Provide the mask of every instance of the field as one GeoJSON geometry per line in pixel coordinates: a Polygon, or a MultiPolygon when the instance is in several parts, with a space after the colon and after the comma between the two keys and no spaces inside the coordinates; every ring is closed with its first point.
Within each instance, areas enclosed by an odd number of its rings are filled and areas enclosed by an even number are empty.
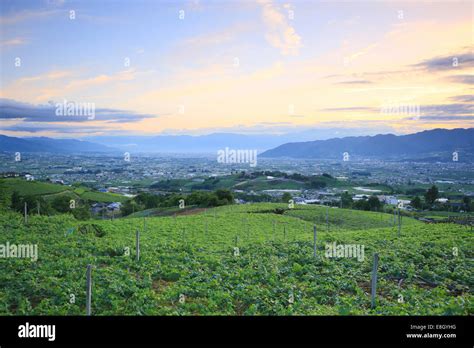
{"type": "Polygon", "coordinates": [[[95,202],[124,202],[127,198],[122,195],[104,192],[93,191],[87,188],[81,187],[78,188],[67,186],[44,182],[32,181],[28,181],[21,179],[4,179],[0,181],[0,187],[11,195],[12,191],[16,191],[23,196],[41,196],[48,200],[53,199],[59,195],[66,195],[72,199],[76,198],[94,201],[95,202]]]}
{"type": "Polygon", "coordinates": [[[223,207],[175,217],[132,218],[103,221],[80,222],[68,215],[52,216],[31,216],[26,226],[21,215],[14,213],[0,213],[0,243],[38,244],[38,261],[15,258],[0,258],[0,315],[85,315],[86,266],[92,264],[92,315],[466,315],[473,314],[472,297],[473,280],[472,265],[474,238],[470,230],[454,224],[425,224],[404,216],[400,237],[392,215],[341,209],[329,209],[329,231],[326,225],[326,208],[317,206],[298,206],[281,214],[274,214],[274,208],[287,208],[287,205],[266,203],[223,207]],[[326,243],[364,245],[365,258],[325,258],[326,243]],[[374,252],[380,255],[375,309],[371,307],[370,286],[373,257],[374,252]],[[136,261],[135,238],[136,229],[140,231],[140,260],[136,261]],[[313,223],[317,226],[317,256],[313,255],[313,223]]]}

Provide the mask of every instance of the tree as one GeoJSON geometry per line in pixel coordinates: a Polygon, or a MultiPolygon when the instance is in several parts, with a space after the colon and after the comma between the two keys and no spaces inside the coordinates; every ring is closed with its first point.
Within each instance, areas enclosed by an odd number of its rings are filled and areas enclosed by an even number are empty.
{"type": "Polygon", "coordinates": [[[346,207],[351,207],[353,202],[352,196],[346,191],[344,192],[343,192],[341,196],[341,200],[342,204],[341,204],[343,208],[346,207]]]}
{"type": "Polygon", "coordinates": [[[365,198],[358,200],[354,202],[353,201],[352,207],[355,209],[360,210],[364,210],[368,211],[370,210],[370,206],[367,199],[365,198]]]}
{"type": "Polygon", "coordinates": [[[439,192],[437,187],[434,184],[430,189],[429,188],[425,194],[425,198],[426,202],[430,205],[434,204],[434,203],[439,196],[439,192]]]}
{"type": "Polygon", "coordinates": [[[308,182],[307,185],[308,188],[313,189],[318,189],[323,188],[327,186],[327,183],[322,179],[318,177],[311,177],[308,182]]]}
{"type": "Polygon", "coordinates": [[[411,204],[413,208],[417,209],[421,209],[422,208],[422,204],[421,200],[419,196],[417,196],[411,200],[411,204]]]}
{"type": "Polygon", "coordinates": [[[281,200],[285,203],[289,203],[289,202],[292,198],[291,194],[289,192],[285,192],[282,196],[281,200]]]}
{"type": "Polygon", "coordinates": [[[129,199],[122,205],[121,210],[123,216],[126,216],[138,211],[140,211],[144,209],[144,206],[142,205],[137,204],[133,199],[129,199]]]}
{"type": "Polygon", "coordinates": [[[218,199],[221,200],[227,201],[228,202],[224,204],[233,204],[234,200],[234,197],[231,191],[226,189],[219,189],[215,191],[215,193],[218,199]]]}
{"type": "Polygon", "coordinates": [[[52,202],[52,208],[61,213],[65,213],[70,211],[70,202],[71,198],[63,195],[64,196],[59,196],[55,198],[52,202]]]}
{"type": "Polygon", "coordinates": [[[90,219],[91,215],[90,208],[88,204],[83,204],[79,207],[74,208],[76,209],[72,209],[73,216],[78,220],[86,220],[90,219]]]}
{"type": "Polygon", "coordinates": [[[466,212],[467,211],[471,211],[471,198],[468,196],[464,196],[463,199],[463,203],[465,207],[466,212]]]}
{"type": "Polygon", "coordinates": [[[371,211],[378,211],[381,207],[381,203],[378,198],[377,196],[373,195],[369,197],[368,202],[369,207],[371,211]]]}
{"type": "Polygon", "coordinates": [[[11,209],[17,211],[22,211],[23,207],[23,204],[22,199],[20,195],[17,191],[14,191],[11,196],[11,209]]]}

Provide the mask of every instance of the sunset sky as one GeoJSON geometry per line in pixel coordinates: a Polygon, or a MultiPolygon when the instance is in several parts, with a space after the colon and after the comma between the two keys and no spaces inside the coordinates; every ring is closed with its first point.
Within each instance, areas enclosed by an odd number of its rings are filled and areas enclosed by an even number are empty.
{"type": "Polygon", "coordinates": [[[183,1],[105,1],[1,0],[0,39],[1,41],[0,134],[15,136],[79,137],[89,135],[207,134],[214,132],[255,133],[284,133],[316,128],[363,128],[372,134],[377,132],[403,134],[431,128],[473,127],[474,57],[473,1],[270,1],[201,0],[183,1]],[[96,119],[77,116],[64,118],[55,114],[55,104],[65,100],[77,103],[95,103],[96,119]],[[403,111],[405,106],[421,111],[418,116],[403,111]],[[402,112],[392,112],[397,105],[402,112]]]}

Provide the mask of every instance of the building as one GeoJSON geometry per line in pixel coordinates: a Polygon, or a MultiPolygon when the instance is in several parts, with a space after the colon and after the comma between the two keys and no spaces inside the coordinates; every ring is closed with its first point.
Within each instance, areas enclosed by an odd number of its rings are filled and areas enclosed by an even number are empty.
{"type": "Polygon", "coordinates": [[[115,211],[120,211],[120,209],[122,205],[122,203],[118,202],[114,202],[107,205],[107,210],[110,211],[117,212],[115,211]]]}

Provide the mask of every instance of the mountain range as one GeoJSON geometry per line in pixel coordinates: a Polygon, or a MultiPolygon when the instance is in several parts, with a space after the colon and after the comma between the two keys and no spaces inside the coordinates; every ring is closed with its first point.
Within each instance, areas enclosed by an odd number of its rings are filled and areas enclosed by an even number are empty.
{"type": "Polygon", "coordinates": [[[184,154],[199,153],[210,153],[215,154],[218,150],[227,148],[234,149],[255,149],[259,151],[259,157],[274,158],[333,159],[340,159],[346,151],[350,157],[372,157],[387,159],[395,157],[410,158],[429,158],[436,159],[440,157],[449,158],[456,150],[464,160],[469,158],[474,159],[474,128],[468,129],[435,129],[407,135],[382,134],[371,136],[352,136],[309,141],[288,142],[288,139],[304,140],[311,134],[296,134],[274,135],[246,135],[230,133],[216,133],[198,136],[182,135],[136,136],[103,136],[89,137],[84,140],[70,139],[56,139],[44,137],[28,138],[20,138],[0,135],[0,151],[11,152],[43,152],[69,154],[78,153],[101,153],[118,154],[126,151],[138,153],[142,152],[155,153],[180,153],[184,154]]]}
{"type": "Polygon", "coordinates": [[[10,136],[0,135],[0,151],[11,152],[37,152],[60,153],[64,154],[73,153],[96,153],[113,152],[118,150],[99,144],[75,139],[55,139],[46,137],[26,138],[8,137],[10,136]]]}
{"type": "Polygon", "coordinates": [[[287,143],[262,153],[259,157],[276,158],[284,158],[341,159],[346,151],[349,157],[375,157],[388,159],[393,157],[414,158],[451,158],[453,152],[458,152],[458,156],[471,158],[474,154],[474,128],[467,129],[435,129],[407,135],[398,136],[390,134],[371,136],[349,137],[303,142],[287,143]]]}

